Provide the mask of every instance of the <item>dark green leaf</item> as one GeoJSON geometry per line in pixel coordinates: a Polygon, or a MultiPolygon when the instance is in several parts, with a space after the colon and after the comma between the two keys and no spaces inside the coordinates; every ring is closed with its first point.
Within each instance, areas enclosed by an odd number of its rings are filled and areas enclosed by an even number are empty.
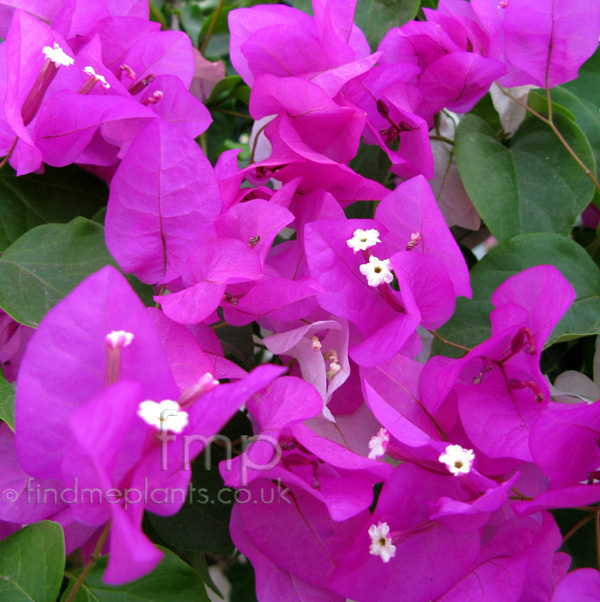
{"type": "Polygon", "coordinates": [[[206,558],[206,554],[204,552],[196,551],[186,552],[186,557],[190,563],[191,566],[197,570],[206,585],[222,599],[223,595],[214,582],[210,574],[206,558]]]}
{"type": "Polygon", "coordinates": [[[255,572],[250,562],[242,563],[240,559],[228,569],[226,575],[232,585],[230,596],[230,602],[256,602],[255,577],[255,572]]]}
{"type": "Polygon", "coordinates": [[[107,204],[108,189],[104,182],[79,167],[71,166],[59,169],[46,167],[43,175],[29,174],[17,178],[14,171],[6,165],[0,172],[0,251],[3,251],[26,232],[36,226],[46,223],[62,223],[67,222],[78,216],[91,217],[107,204]]]}
{"type": "Polygon", "coordinates": [[[229,55],[230,38],[229,34],[218,34],[218,33],[211,36],[209,44],[204,53],[205,58],[212,60],[221,59],[229,55]]]}
{"type": "Polygon", "coordinates": [[[240,86],[245,86],[241,77],[237,75],[228,76],[220,80],[213,88],[209,97],[206,101],[206,105],[213,105],[221,102],[230,96],[234,89],[240,86]]]}
{"type": "MultiPolygon", "coordinates": [[[[75,602],[208,602],[208,598],[204,584],[198,572],[184,562],[168,549],[160,548],[166,555],[156,569],[147,575],[135,581],[118,586],[109,586],[102,581],[102,576],[107,564],[107,557],[102,557],[87,577],[75,597],[75,602]]],[[[63,602],[68,594],[72,585],[73,580],[62,598],[63,602]]]]}
{"type": "MultiPolygon", "coordinates": [[[[192,474],[190,494],[182,510],[174,517],[159,517],[152,514],[148,514],[152,526],[156,532],[165,542],[186,550],[219,552],[230,549],[233,545],[229,535],[229,519],[234,498],[234,490],[225,487],[217,467],[218,463],[231,457],[231,448],[222,446],[213,442],[192,464],[192,474]]],[[[252,434],[252,426],[245,413],[237,411],[221,431],[221,440],[241,450],[241,436],[252,434]]]]}
{"type": "MultiPolygon", "coordinates": [[[[0,289],[0,306],[18,322],[36,327],[50,309],[86,277],[108,264],[118,267],[105,245],[103,225],[83,218],[77,218],[67,224],[50,224],[39,226],[28,232],[6,250],[0,258],[0,280],[4,284],[0,289]]],[[[126,278],[146,305],[153,305],[153,289],[129,274],[126,278]]]]}
{"type": "Polygon", "coordinates": [[[470,112],[470,114],[475,115],[488,123],[492,127],[495,132],[501,132],[502,127],[498,113],[492,101],[490,93],[488,93],[476,104],[470,112]]]}
{"type": "Polygon", "coordinates": [[[83,218],[77,218],[67,224],[50,224],[37,227],[27,233],[7,249],[0,259],[0,280],[4,284],[0,289],[0,306],[17,321],[30,326],[37,326],[48,311],[86,277],[107,264],[115,264],[104,243],[104,229],[101,225],[83,218]]]}
{"type": "Polygon", "coordinates": [[[206,14],[201,10],[199,6],[195,4],[187,3],[181,9],[179,14],[180,14],[181,23],[186,32],[191,39],[193,44],[197,46],[198,42],[198,38],[203,25],[207,19],[206,14]]]}
{"type": "Polygon", "coordinates": [[[226,355],[233,357],[243,364],[245,368],[251,369],[255,366],[254,357],[254,345],[252,328],[251,324],[241,327],[235,327],[228,324],[224,324],[215,331],[226,355]]]}
{"type": "MultiPolygon", "coordinates": [[[[213,28],[213,34],[229,34],[228,21],[228,14],[236,7],[232,6],[224,6],[222,9],[213,28]]],[[[207,34],[212,22],[214,18],[214,14],[210,14],[208,18],[204,22],[201,28],[200,33],[201,39],[207,34]]]]}
{"type": "MultiPolygon", "coordinates": [[[[536,119],[526,120],[506,147],[501,143],[490,126],[478,117],[467,115],[460,123],[457,131],[455,150],[458,168],[466,190],[485,223],[500,243],[520,234],[535,232],[553,232],[568,235],[577,217],[592,199],[594,186],[547,125],[536,119]]],[[[595,169],[594,159],[586,138],[573,122],[559,114],[554,117],[557,127],[584,163],[595,169]]]]}
{"type": "Polygon", "coordinates": [[[374,219],[376,205],[376,201],[360,201],[351,204],[343,209],[347,219],[374,219]]]}
{"type": "Polygon", "coordinates": [[[379,146],[369,145],[361,145],[356,157],[351,161],[349,165],[354,171],[367,178],[380,182],[384,182],[390,173],[391,162],[388,156],[379,146]]]}
{"type": "MultiPolygon", "coordinates": [[[[489,314],[493,308],[490,299],[495,289],[510,276],[535,265],[555,265],[576,290],[576,300],[552,332],[547,343],[600,333],[600,270],[582,247],[570,239],[554,234],[529,234],[515,237],[506,243],[490,251],[471,271],[471,283],[473,291],[473,300],[459,298],[455,313],[451,320],[438,331],[441,336],[453,342],[472,347],[490,336],[489,314]]],[[[461,351],[435,341],[433,353],[455,357],[462,355],[461,351]]]]}
{"type": "Polygon", "coordinates": [[[103,207],[91,217],[91,220],[96,222],[104,226],[106,217],[107,207],[103,207]]]}
{"type": "Polygon", "coordinates": [[[293,7],[314,17],[314,14],[311,0],[293,0],[293,7]]]}
{"type": "Polygon", "coordinates": [[[249,106],[249,104],[251,89],[246,85],[239,85],[232,90],[231,97],[233,99],[238,100],[247,106],[249,106]]]}
{"type": "Polygon", "coordinates": [[[0,372],[0,419],[4,420],[14,432],[14,421],[15,419],[14,412],[15,389],[4,377],[0,372]]]}
{"type": "MultiPolygon", "coordinates": [[[[583,568],[597,568],[596,550],[595,543],[596,538],[595,527],[595,522],[593,518],[574,532],[575,533],[561,546],[560,551],[567,553],[571,556],[573,563],[571,567],[572,570],[583,568]]],[[[586,513],[573,509],[559,509],[551,511],[554,516],[563,536],[572,528],[586,516],[586,513]]]]}
{"type": "Polygon", "coordinates": [[[354,20],[356,24],[364,33],[372,49],[376,48],[381,40],[392,27],[398,27],[413,19],[417,14],[420,4],[419,0],[361,0],[356,4],[355,18],[354,20]]]}
{"type": "Polygon", "coordinates": [[[235,493],[233,489],[225,487],[217,467],[211,465],[207,471],[203,460],[204,456],[194,461],[192,481],[188,497],[182,508],[176,515],[167,517],[149,514],[150,522],[160,536],[170,544],[186,550],[217,552],[231,549],[233,545],[229,533],[229,521],[235,493]]]}
{"type": "Polygon", "coordinates": [[[567,108],[575,117],[577,124],[585,134],[595,155],[597,172],[600,175],[600,112],[598,108],[598,99],[600,95],[600,49],[579,69],[579,75],[577,79],[557,87],[551,90],[551,96],[553,101],[567,108]]]}
{"type": "MultiPolygon", "coordinates": [[[[547,115],[548,109],[547,99],[545,90],[535,89],[528,94],[527,105],[540,114],[547,115]]],[[[572,121],[576,121],[574,114],[565,107],[552,100],[551,107],[552,105],[553,116],[560,113],[572,121]]],[[[537,118],[528,113],[528,118],[533,119],[537,119],[537,118]]]]}
{"type": "Polygon", "coordinates": [[[228,139],[232,136],[235,125],[235,117],[220,112],[214,111],[211,114],[213,122],[206,133],[207,149],[207,156],[212,163],[215,163],[222,152],[226,149],[225,144],[228,139]]]}
{"type": "Polygon", "coordinates": [[[15,602],[54,602],[58,596],[62,582],[65,563],[65,552],[63,531],[59,524],[49,521],[42,521],[26,527],[0,542],[0,600],[15,602]]]}

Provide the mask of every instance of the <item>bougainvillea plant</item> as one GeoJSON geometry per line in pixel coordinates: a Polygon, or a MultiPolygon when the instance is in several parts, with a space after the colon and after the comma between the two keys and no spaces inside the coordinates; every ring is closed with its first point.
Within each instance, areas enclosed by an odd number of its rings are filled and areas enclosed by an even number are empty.
{"type": "Polygon", "coordinates": [[[302,0],[296,2],[128,0],[0,0],[0,599],[42,602],[129,601],[331,602],[600,601],[600,288],[600,3],[596,0],[302,0]]]}

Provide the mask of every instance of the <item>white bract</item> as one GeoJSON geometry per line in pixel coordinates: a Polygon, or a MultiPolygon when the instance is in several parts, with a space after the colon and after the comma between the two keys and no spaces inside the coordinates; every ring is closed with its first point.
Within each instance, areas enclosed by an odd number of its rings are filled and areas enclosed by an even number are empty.
{"type": "Polygon", "coordinates": [[[369,286],[377,286],[383,283],[391,283],[393,279],[393,275],[389,268],[390,263],[389,259],[381,260],[374,256],[370,256],[369,263],[360,265],[360,272],[367,277],[367,279],[369,286]]]}
{"type": "Polygon", "coordinates": [[[368,459],[376,459],[381,457],[385,455],[386,451],[390,438],[388,433],[385,428],[381,428],[375,436],[371,438],[368,444],[370,451],[368,455],[368,459]]]}
{"type": "Polygon", "coordinates": [[[86,74],[90,76],[95,78],[95,80],[99,82],[105,89],[109,89],[110,85],[102,75],[96,74],[94,69],[90,66],[86,66],[83,70],[86,74]]]}
{"type": "Polygon", "coordinates": [[[157,402],[151,400],[147,400],[140,403],[138,410],[138,415],[147,423],[162,431],[167,430],[177,433],[181,433],[189,423],[189,416],[187,412],[183,411],[178,403],[172,400],[164,400],[157,402]]]}
{"type": "Polygon", "coordinates": [[[395,556],[396,548],[392,543],[392,539],[389,535],[389,525],[385,522],[380,522],[376,525],[374,524],[370,526],[368,533],[371,539],[371,544],[369,549],[369,553],[380,557],[384,563],[386,563],[395,556]]]}
{"type": "Polygon", "coordinates": [[[448,469],[454,476],[458,476],[460,474],[467,474],[469,473],[475,457],[473,450],[470,450],[463,448],[459,445],[448,445],[444,454],[440,455],[439,461],[447,465],[448,469]]]}
{"type": "Polygon", "coordinates": [[[45,56],[58,67],[63,66],[69,66],[74,63],[74,59],[67,55],[57,43],[54,43],[53,48],[48,47],[50,46],[45,46],[42,51],[45,56]]]}
{"type": "Polygon", "coordinates": [[[379,232],[375,229],[366,230],[358,229],[354,231],[353,238],[347,240],[347,244],[353,251],[355,253],[360,250],[365,250],[381,242],[379,238],[379,232]]]}

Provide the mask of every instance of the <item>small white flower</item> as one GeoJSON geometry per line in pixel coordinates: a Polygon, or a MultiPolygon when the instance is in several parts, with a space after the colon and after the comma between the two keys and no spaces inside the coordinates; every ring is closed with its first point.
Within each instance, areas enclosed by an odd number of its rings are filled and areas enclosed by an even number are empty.
{"type": "Polygon", "coordinates": [[[314,350],[319,350],[322,348],[322,344],[317,336],[312,336],[311,339],[311,348],[314,350]]]}
{"type": "Polygon", "coordinates": [[[354,231],[353,238],[347,240],[348,247],[352,248],[354,253],[360,250],[365,250],[381,242],[379,238],[379,232],[375,229],[366,230],[358,229],[354,231]]]}
{"type": "Polygon", "coordinates": [[[112,331],[106,335],[106,342],[108,346],[114,349],[120,349],[129,345],[130,345],[134,338],[134,334],[123,330],[116,331],[112,331]]]}
{"type": "Polygon", "coordinates": [[[395,556],[396,548],[392,543],[392,539],[389,535],[389,525],[385,522],[380,522],[376,525],[374,524],[370,526],[368,533],[371,539],[371,544],[369,549],[369,553],[380,557],[384,563],[386,563],[395,556]]]}
{"type": "Polygon", "coordinates": [[[470,450],[463,448],[459,445],[448,445],[444,454],[440,455],[439,461],[447,465],[448,469],[454,476],[458,476],[460,474],[467,474],[469,473],[475,457],[473,450],[470,450]]]}
{"type": "Polygon", "coordinates": [[[375,436],[371,438],[368,444],[370,451],[368,455],[368,459],[376,459],[381,457],[385,455],[386,451],[390,438],[388,433],[385,428],[381,428],[375,436]]]}
{"type": "Polygon", "coordinates": [[[100,82],[102,86],[106,89],[110,89],[110,85],[102,75],[96,74],[94,69],[90,66],[86,66],[83,70],[86,74],[96,79],[96,81],[100,82]]]}
{"type": "Polygon", "coordinates": [[[74,63],[74,59],[67,55],[57,43],[54,43],[53,48],[48,47],[50,46],[45,46],[42,51],[44,55],[58,67],[63,66],[69,66],[74,63]]]}
{"type": "Polygon", "coordinates": [[[188,413],[182,410],[180,406],[176,401],[170,400],[163,400],[159,403],[149,400],[140,403],[138,410],[138,415],[147,423],[162,431],[167,430],[177,433],[181,433],[188,424],[189,420],[188,413]]]}
{"type": "Polygon", "coordinates": [[[389,268],[390,263],[389,259],[381,260],[374,256],[370,256],[369,263],[360,265],[360,272],[367,277],[367,279],[369,286],[377,286],[383,283],[390,283],[393,279],[393,275],[389,268]]]}

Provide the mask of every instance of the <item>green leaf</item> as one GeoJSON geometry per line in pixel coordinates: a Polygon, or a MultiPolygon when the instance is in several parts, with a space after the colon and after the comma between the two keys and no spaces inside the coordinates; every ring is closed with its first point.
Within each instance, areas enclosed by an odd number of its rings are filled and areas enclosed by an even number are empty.
{"type": "MultiPolygon", "coordinates": [[[[102,557],[94,567],[75,596],[75,602],[209,602],[204,584],[198,573],[169,550],[158,546],[165,555],[161,562],[154,571],[135,581],[117,586],[110,586],[102,582],[102,576],[107,564],[107,556],[102,557]]],[[[67,597],[74,582],[73,578],[69,586],[63,595],[63,602],[67,597]]]]}
{"type": "Polygon", "coordinates": [[[0,372],[0,419],[4,420],[14,432],[14,423],[15,417],[14,413],[15,393],[14,387],[6,380],[4,376],[0,372]]]}
{"type": "MultiPolygon", "coordinates": [[[[528,94],[527,105],[537,112],[546,116],[548,113],[548,107],[546,94],[545,90],[539,89],[534,89],[528,94]]],[[[551,103],[553,115],[562,114],[570,120],[574,122],[576,121],[574,114],[565,107],[553,100],[551,103]]],[[[538,118],[527,112],[527,118],[532,119],[536,119],[538,118]]]]}
{"type": "Polygon", "coordinates": [[[0,281],[4,284],[0,289],[0,306],[18,322],[31,326],[37,326],[48,311],[86,277],[107,264],[115,264],[104,243],[104,229],[101,225],[83,218],[77,218],[67,224],[51,224],[39,226],[28,232],[6,250],[0,259],[0,281]]]}
{"type": "Polygon", "coordinates": [[[384,182],[390,173],[390,169],[392,165],[388,155],[378,146],[362,144],[355,158],[351,161],[349,165],[354,171],[367,178],[380,182],[384,182]]]}
{"type": "MultiPolygon", "coordinates": [[[[190,493],[181,511],[173,517],[162,517],[148,513],[151,525],[162,540],[171,545],[190,551],[222,552],[233,547],[229,533],[229,522],[235,494],[233,489],[225,487],[217,466],[219,462],[231,457],[231,449],[213,443],[192,464],[192,473],[190,493]]],[[[240,443],[242,435],[252,435],[252,425],[244,413],[238,411],[221,431],[222,440],[242,449],[240,443]]]]}
{"type": "Polygon", "coordinates": [[[210,95],[205,104],[210,105],[218,104],[229,97],[235,88],[239,86],[245,86],[242,79],[239,75],[232,75],[224,78],[217,82],[212,90],[210,95]]]}
{"type": "Polygon", "coordinates": [[[552,89],[551,94],[552,100],[568,109],[574,116],[577,124],[585,135],[595,155],[597,175],[600,175],[600,112],[598,108],[598,99],[600,95],[600,49],[579,69],[579,75],[577,79],[552,89]]]}
{"type": "Polygon", "coordinates": [[[54,602],[58,596],[62,582],[65,563],[65,551],[63,531],[59,524],[51,521],[41,521],[18,531],[0,542],[0,599],[12,602],[54,602]]]}
{"type": "Polygon", "coordinates": [[[214,61],[229,56],[230,37],[229,34],[220,34],[216,33],[211,36],[209,44],[204,53],[205,58],[214,61]]]}
{"type": "Polygon", "coordinates": [[[249,370],[255,367],[254,352],[254,345],[252,323],[242,327],[236,327],[228,324],[224,324],[215,331],[223,348],[225,354],[236,360],[249,370]]]}
{"type": "MultiPolygon", "coordinates": [[[[536,232],[553,232],[567,236],[577,217],[592,199],[594,188],[592,183],[552,132],[544,123],[536,119],[527,119],[505,147],[489,125],[477,117],[468,114],[461,122],[457,130],[455,149],[458,169],[466,190],[485,223],[500,243],[520,234],[536,232]]],[[[585,164],[595,170],[595,162],[587,140],[576,124],[559,113],[555,118],[556,126],[585,164]]]]}
{"type": "Polygon", "coordinates": [[[186,552],[186,556],[191,566],[197,570],[204,582],[206,586],[210,588],[213,592],[223,599],[223,595],[214,582],[210,574],[205,552],[197,551],[186,552]]]}
{"type": "Polygon", "coordinates": [[[356,6],[354,22],[364,33],[372,49],[376,48],[381,40],[392,27],[398,27],[415,18],[419,9],[420,4],[419,0],[360,0],[356,6]]]}
{"type": "Polygon", "coordinates": [[[209,465],[210,469],[206,470],[201,457],[193,463],[193,475],[188,497],[181,510],[174,516],[161,516],[149,514],[150,522],[160,537],[170,544],[186,550],[213,552],[229,551],[233,546],[229,532],[229,522],[235,496],[235,490],[225,487],[217,467],[209,465]]]}
{"type": "Polygon", "coordinates": [[[292,4],[294,8],[312,16],[314,16],[314,13],[311,0],[293,0],[292,4]]]}
{"type": "MultiPolygon", "coordinates": [[[[224,6],[219,14],[213,29],[213,34],[229,34],[228,21],[228,15],[236,6],[224,6]]],[[[209,15],[203,24],[200,31],[200,35],[202,40],[207,33],[214,18],[214,13],[209,15]]]]}
{"type": "MultiPolygon", "coordinates": [[[[0,307],[18,322],[30,326],[37,326],[49,310],[63,298],[85,278],[106,265],[118,266],[106,247],[103,226],[93,221],[79,217],[67,224],[49,224],[36,227],[28,232],[6,250],[0,258],[0,281],[3,285],[0,289],[0,307]]],[[[129,274],[127,280],[146,305],[153,305],[153,289],[129,274]]]]}
{"type": "Polygon", "coordinates": [[[77,216],[91,217],[107,203],[108,189],[104,182],[79,167],[71,166],[59,169],[46,166],[44,175],[28,174],[17,178],[15,172],[7,164],[0,172],[0,251],[3,251],[26,232],[36,226],[46,223],[65,223],[77,216]]]}
{"type": "Polygon", "coordinates": [[[207,157],[213,164],[217,161],[222,152],[226,149],[225,145],[227,140],[232,136],[235,128],[235,118],[214,110],[211,114],[213,121],[206,133],[207,151],[207,157]]]}
{"type": "Polygon", "coordinates": [[[179,13],[182,25],[185,31],[191,39],[194,46],[198,46],[198,38],[203,25],[208,17],[206,15],[197,4],[186,3],[181,9],[179,13]]]}
{"type": "Polygon", "coordinates": [[[491,95],[488,93],[480,99],[470,112],[471,114],[481,118],[491,126],[495,132],[501,132],[503,128],[497,111],[491,99],[491,95]]]}
{"type": "Polygon", "coordinates": [[[242,563],[239,558],[238,561],[232,564],[227,571],[226,575],[232,585],[230,596],[230,602],[256,602],[255,572],[250,562],[242,563]]]}
{"type": "MultiPolygon", "coordinates": [[[[536,265],[555,265],[576,290],[576,300],[552,332],[546,344],[577,337],[600,333],[600,270],[582,247],[570,239],[554,234],[528,234],[516,237],[489,252],[471,271],[471,280],[473,299],[458,299],[456,311],[451,320],[438,331],[441,336],[453,342],[470,347],[475,346],[490,336],[489,314],[493,308],[490,298],[496,288],[509,277],[523,270],[536,265]]],[[[435,340],[433,353],[453,357],[462,356],[461,352],[435,340]]]]}
{"type": "MultiPolygon", "coordinates": [[[[596,544],[595,522],[593,519],[578,528],[560,548],[559,551],[564,552],[570,555],[572,560],[571,570],[583,568],[597,568],[596,549],[596,544]]],[[[555,509],[552,512],[563,536],[586,516],[586,513],[576,509],[555,509]]]]}

